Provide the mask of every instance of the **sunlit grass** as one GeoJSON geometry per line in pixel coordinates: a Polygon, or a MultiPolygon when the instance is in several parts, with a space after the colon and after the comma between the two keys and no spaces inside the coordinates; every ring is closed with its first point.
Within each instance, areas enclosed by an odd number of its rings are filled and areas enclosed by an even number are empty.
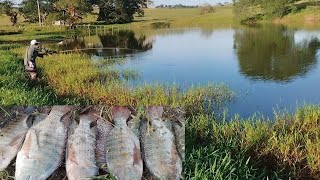
{"type": "Polygon", "coordinates": [[[6,180],[15,179],[11,177],[10,177],[8,172],[6,171],[0,171],[0,180],[6,180]]]}
{"type": "MultiPolygon", "coordinates": [[[[78,104],[83,101],[79,99],[81,98],[67,96],[63,97],[58,97],[55,93],[51,88],[47,86],[45,82],[33,82],[29,81],[28,77],[24,70],[23,59],[17,56],[9,51],[0,50],[0,60],[1,64],[0,69],[0,101],[2,105],[38,105],[61,104],[78,104]]],[[[5,48],[14,48],[8,46],[5,48]]]]}
{"type": "Polygon", "coordinates": [[[216,179],[286,179],[290,178],[297,179],[319,179],[320,153],[320,131],[319,127],[320,119],[320,106],[306,106],[299,109],[292,115],[287,113],[281,114],[277,114],[275,119],[271,121],[267,119],[256,117],[257,116],[247,119],[240,119],[236,117],[227,123],[225,120],[217,121],[214,116],[201,114],[187,118],[186,132],[187,147],[186,176],[187,179],[199,179],[211,177],[216,177],[216,179]]]}
{"type": "MultiPolygon", "coordinates": [[[[38,66],[41,71],[41,76],[55,91],[59,95],[65,96],[70,95],[92,100],[93,103],[100,103],[110,105],[116,104],[121,105],[134,105],[132,106],[142,105],[159,104],[164,105],[189,107],[194,109],[210,105],[205,103],[213,99],[218,98],[219,93],[219,89],[223,89],[223,86],[214,86],[212,85],[195,87],[191,88],[186,91],[182,91],[177,85],[151,84],[147,84],[134,87],[129,86],[126,81],[121,80],[123,79],[133,79],[137,78],[139,73],[135,70],[128,69],[122,70],[116,69],[112,67],[98,68],[92,63],[89,56],[82,54],[60,54],[52,56],[46,57],[45,60],[38,60],[38,66]]],[[[229,91],[224,91],[224,95],[228,96],[229,91]]]]}

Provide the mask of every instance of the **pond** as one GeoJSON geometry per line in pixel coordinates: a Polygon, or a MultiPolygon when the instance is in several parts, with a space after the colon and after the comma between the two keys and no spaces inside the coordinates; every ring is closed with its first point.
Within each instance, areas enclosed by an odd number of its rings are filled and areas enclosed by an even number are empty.
{"type": "Polygon", "coordinates": [[[54,47],[62,50],[91,48],[91,50],[83,51],[95,57],[107,57],[115,55],[124,55],[125,60],[118,68],[128,68],[137,70],[142,74],[139,79],[131,82],[133,85],[158,82],[163,83],[177,83],[183,90],[193,85],[213,83],[224,83],[238,94],[230,105],[229,114],[238,114],[242,117],[248,117],[255,113],[259,113],[272,118],[274,110],[287,110],[291,112],[298,106],[306,104],[320,104],[320,30],[290,29],[283,26],[275,26],[265,25],[253,27],[243,27],[236,29],[168,29],[145,33],[129,31],[120,32],[116,35],[102,35],[78,38],[75,40],[62,42],[60,46],[54,47]],[[101,47],[114,47],[109,49],[105,49],[101,47]]]}

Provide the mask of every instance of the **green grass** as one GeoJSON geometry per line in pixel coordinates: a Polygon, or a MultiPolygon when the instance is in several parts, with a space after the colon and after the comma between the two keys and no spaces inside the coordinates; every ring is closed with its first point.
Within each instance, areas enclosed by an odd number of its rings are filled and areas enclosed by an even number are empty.
{"type": "Polygon", "coordinates": [[[127,85],[127,82],[122,80],[122,78],[127,79],[136,79],[139,73],[134,70],[127,69],[120,71],[110,66],[102,71],[91,62],[89,56],[82,54],[72,54],[62,54],[46,57],[46,59],[42,61],[38,61],[38,67],[40,68],[43,81],[48,82],[49,86],[53,88],[58,95],[67,96],[75,96],[90,100],[94,103],[100,103],[108,105],[112,105],[116,104],[121,105],[130,105],[135,106],[155,104],[159,104],[173,106],[199,106],[203,107],[205,102],[215,98],[219,94],[219,90],[224,88],[210,85],[203,87],[193,87],[186,91],[181,91],[177,85],[147,84],[136,87],[131,87],[127,85]]]}
{"type": "Polygon", "coordinates": [[[12,177],[8,175],[10,174],[6,171],[0,171],[0,180],[6,180],[15,179],[12,177]]]}
{"type": "MultiPolygon", "coordinates": [[[[20,104],[36,104],[40,105],[59,104],[82,103],[86,104],[91,103],[109,105],[130,105],[135,106],[157,104],[172,106],[182,106],[195,111],[206,108],[212,104],[213,99],[220,102],[221,96],[231,99],[233,95],[226,87],[222,85],[194,86],[187,90],[183,91],[177,85],[155,84],[146,84],[135,87],[128,86],[127,80],[139,78],[139,72],[131,69],[118,70],[108,63],[104,68],[100,68],[92,63],[88,55],[75,53],[67,54],[58,54],[39,59],[37,61],[39,72],[41,78],[39,82],[30,82],[24,72],[22,59],[25,47],[20,47],[15,43],[9,51],[1,51],[0,60],[4,66],[0,67],[2,87],[0,91],[1,97],[1,104],[7,105],[20,104]]],[[[9,45],[4,45],[3,48],[8,49],[9,45]]],[[[117,59],[122,63],[123,59],[117,59]]]]}
{"type": "Polygon", "coordinates": [[[132,26],[148,27],[151,23],[158,22],[166,22],[171,24],[171,27],[188,27],[193,26],[193,27],[197,26],[204,27],[227,27],[233,25],[233,15],[232,6],[228,6],[224,7],[218,7],[214,13],[202,14],[201,16],[201,10],[196,8],[168,9],[170,8],[150,9],[145,9],[145,17],[135,19],[136,22],[132,23],[132,26]]]}
{"type": "MultiPolygon", "coordinates": [[[[57,96],[54,91],[49,87],[48,87],[46,83],[42,81],[38,82],[32,82],[28,80],[28,76],[24,71],[23,60],[15,54],[9,51],[1,49],[6,49],[10,48],[9,45],[0,46],[0,59],[1,64],[0,71],[0,101],[2,105],[31,105],[70,104],[78,104],[84,101],[79,98],[68,96],[57,96]]],[[[17,44],[16,44],[11,45],[16,48],[17,44]]]]}
{"type": "Polygon", "coordinates": [[[292,13],[288,15],[281,19],[275,19],[274,22],[284,24],[290,27],[295,28],[303,27],[306,28],[319,29],[320,27],[320,7],[315,7],[311,6],[297,13],[292,14],[292,13]]]}
{"type": "Polygon", "coordinates": [[[219,121],[212,115],[197,114],[189,117],[186,124],[187,156],[185,166],[186,179],[220,179],[314,179],[320,179],[320,131],[319,127],[320,117],[320,106],[306,106],[299,109],[293,114],[278,114],[273,121],[257,117],[243,120],[236,117],[231,121],[227,122],[224,120],[219,121]]]}

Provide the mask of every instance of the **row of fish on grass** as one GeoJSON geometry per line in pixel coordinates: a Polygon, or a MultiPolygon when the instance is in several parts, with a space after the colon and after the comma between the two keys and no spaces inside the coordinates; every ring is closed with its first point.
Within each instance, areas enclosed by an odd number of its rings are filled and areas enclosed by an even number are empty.
{"type": "Polygon", "coordinates": [[[16,156],[15,169],[15,180],[44,180],[51,176],[61,164],[65,156],[65,163],[68,180],[91,179],[99,175],[99,169],[109,173],[115,178],[120,180],[129,179],[142,179],[144,171],[158,179],[182,179],[182,164],[185,154],[185,135],[184,118],[181,116],[175,120],[163,118],[164,108],[161,106],[150,106],[146,108],[144,115],[132,115],[132,111],[125,107],[111,107],[107,117],[103,117],[103,107],[93,106],[82,108],[78,114],[75,106],[53,106],[49,113],[35,113],[34,108],[30,107],[25,108],[16,118],[12,120],[0,129],[0,171],[5,170],[11,162],[16,156]]]}

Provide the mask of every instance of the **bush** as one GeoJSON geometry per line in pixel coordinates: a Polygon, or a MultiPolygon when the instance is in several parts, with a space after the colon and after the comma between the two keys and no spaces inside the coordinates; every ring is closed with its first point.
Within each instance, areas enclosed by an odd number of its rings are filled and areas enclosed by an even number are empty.
{"type": "Polygon", "coordinates": [[[213,13],[215,12],[215,8],[212,6],[208,4],[206,4],[200,7],[200,15],[206,14],[213,13]]]}

